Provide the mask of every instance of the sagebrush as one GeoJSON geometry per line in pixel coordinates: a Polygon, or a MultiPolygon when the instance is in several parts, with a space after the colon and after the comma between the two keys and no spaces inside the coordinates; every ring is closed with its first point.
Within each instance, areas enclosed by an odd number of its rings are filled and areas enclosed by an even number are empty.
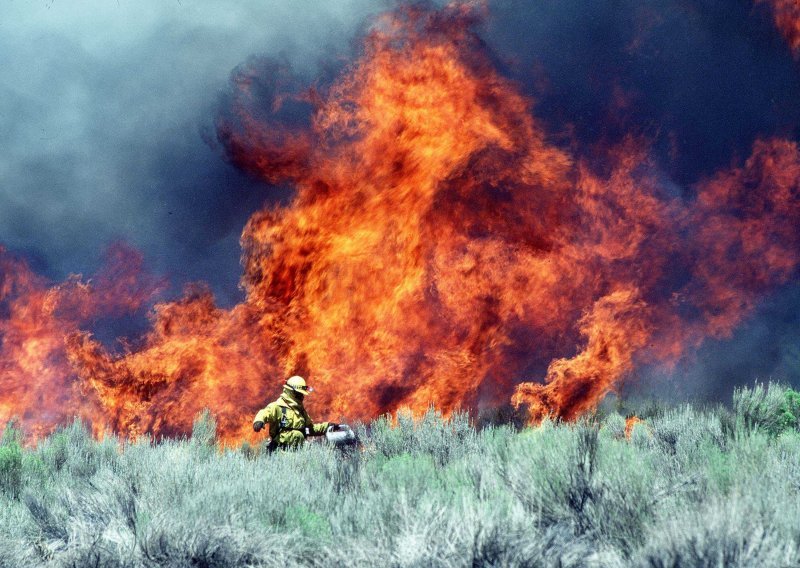
{"type": "Polygon", "coordinates": [[[487,426],[477,431],[463,413],[444,419],[432,410],[418,420],[405,413],[357,427],[364,447],[344,453],[316,441],[297,451],[268,454],[258,447],[216,448],[213,411],[198,418],[191,439],[125,442],[109,437],[96,442],[78,421],[54,433],[35,448],[27,450],[14,424],[7,426],[0,442],[0,567],[37,566],[225,566],[498,566],[565,567],[800,566],[800,439],[796,393],[774,384],[736,391],[732,410],[683,407],[660,410],[625,437],[625,420],[618,413],[573,424],[547,423],[520,431],[508,426],[487,426]]]}

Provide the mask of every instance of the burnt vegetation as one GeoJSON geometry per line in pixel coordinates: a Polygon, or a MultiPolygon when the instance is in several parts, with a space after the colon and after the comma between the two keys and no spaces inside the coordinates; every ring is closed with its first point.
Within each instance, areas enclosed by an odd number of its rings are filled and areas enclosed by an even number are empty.
{"type": "Polygon", "coordinates": [[[645,418],[626,433],[626,418],[611,410],[571,424],[545,421],[540,427],[523,429],[494,424],[475,428],[466,415],[457,414],[445,420],[433,410],[416,419],[402,413],[358,426],[363,448],[344,452],[315,441],[298,451],[267,454],[262,446],[217,447],[213,413],[199,414],[191,438],[123,442],[110,435],[97,442],[78,420],[28,449],[15,423],[5,426],[0,445],[0,567],[35,566],[220,566],[547,566],[560,567],[799,566],[800,536],[796,521],[800,516],[800,393],[773,383],[737,390],[731,408],[647,407],[638,413],[645,418]]]}

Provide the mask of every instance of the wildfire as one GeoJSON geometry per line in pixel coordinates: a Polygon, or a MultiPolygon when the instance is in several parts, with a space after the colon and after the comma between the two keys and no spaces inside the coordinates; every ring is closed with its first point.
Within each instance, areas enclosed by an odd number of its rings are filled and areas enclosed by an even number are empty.
{"type": "Polygon", "coordinates": [[[472,27],[477,16],[463,5],[437,10],[404,7],[379,18],[365,39],[363,53],[329,88],[309,94],[284,92],[277,97],[302,97],[316,105],[310,126],[292,129],[255,118],[244,82],[234,121],[220,125],[220,136],[235,163],[270,181],[292,182],[297,194],[290,206],[256,212],[242,234],[245,302],[229,310],[219,309],[208,291],[194,287],[179,301],[158,303],[152,311],[153,330],[119,352],[110,352],[87,332],[93,316],[142,306],[157,288],[147,277],[130,278],[137,261],[114,260],[111,270],[89,282],[76,278],[50,289],[20,262],[3,254],[0,272],[0,421],[18,413],[29,430],[42,432],[74,413],[127,435],[186,433],[200,408],[212,408],[225,441],[245,438],[253,412],[276,394],[285,376],[304,373],[318,390],[309,400],[312,415],[368,419],[403,406],[420,411],[432,403],[445,412],[512,402],[528,408],[533,422],[551,414],[571,420],[590,409],[641,363],[671,365],[710,337],[726,337],[748,315],[759,295],[788,280],[797,266],[800,241],[800,152],[794,142],[776,139],[757,141],[747,162],[696,184],[691,198],[675,198],[642,140],[633,139],[603,152],[603,165],[552,145],[533,114],[533,103],[497,71],[472,27]],[[544,384],[535,381],[547,368],[544,384]]]}
{"type": "Polygon", "coordinates": [[[47,287],[44,280],[33,274],[25,263],[0,248],[0,367],[0,419],[3,423],[16,415],[21,418],[29,433],[35,438],[77,415],[94,420],[96,431],[100,432],[107,423],[104,417],[104,411],[85,384],[75,381],[75,373],[70,371],[64,339],[98,317],[119,315],[136,310],[160,290],[162,283],[141,273],[142,256],[124,245],[111,246],[106,256],[106,265],[92,281],[83,281],[76,275],[59,285],[47,287]]]}

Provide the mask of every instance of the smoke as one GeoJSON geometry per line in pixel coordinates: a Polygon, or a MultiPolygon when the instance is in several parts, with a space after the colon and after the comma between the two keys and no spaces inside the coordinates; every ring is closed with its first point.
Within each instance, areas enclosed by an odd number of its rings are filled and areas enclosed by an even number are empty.
{"type": "Polygon", "coordinates": [[[774,21],[776,26],[783,36],[796,58],[800,59],[800,4],[794,0],[757,0],[757,2],[769,5],[772,9],[774,21]]]}
{"type": "Polygon", "coordinates": [[[0,7],[2,67],[0,74],[0,131],[4,137],[0,161],[0,243],[24,255],[39,273],[57,281],[72,273],[91,274],[99,267],[103,250],[113,241],[124,240],[142,251],[151,270],[167,275],[178,290],[187,282],[201,280],[208,283],[223,303],[230,304],[241,299],[238,237],[250,212],[285,195],[240,173],[219,158],[219,151],[208,144],[220,93],[232,69],[253,54],[266,53],[289,62],[301,73],[314,74],[323,55],[345,49],[366,15],[382,8],[380,3],[356,0],[343,2],[179,1],[95,2],[3,2],[0,7]]]}
{"type": "Polygon", "coordinates": [[[492,4],[487,25],[486,39],[506,64],[506,71],[524,84],[526,92],[536,96],[538,113],[554,133],[566,130],[583,145],[618,139],[629,134],[641,134],[651,140],[664,168],[680,184],[687,185],[729,164],[732,157],[746,158],[756,137],[797,135],[800,122],[800,105],[796,104],[800,86],[800,75],[767,10],[755,10],[748,0],[670,0],[585,3],[575,0],[536,2],[499,2],[492,4]]]}

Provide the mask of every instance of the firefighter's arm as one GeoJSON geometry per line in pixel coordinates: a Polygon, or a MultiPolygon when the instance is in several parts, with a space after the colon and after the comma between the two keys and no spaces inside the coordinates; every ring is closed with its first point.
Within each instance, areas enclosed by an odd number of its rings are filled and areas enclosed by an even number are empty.
{"type": "Polygon", "coordinates": [[[254,419],[253,425],[253,429],[257,432],[261,430],[265,423],[273,422],[276,420],[275,415],[275,409],[276,409],[274,404],[271,404],[266,407],[260,410],[256,415],[254,419]]]}
{"type": "Polygon", "coordinates": [[[321,422],[317,423],[312,423],[310,427],[311,431],[311,435],[318,436],[324,435],[326,431],[330,424],[329,422],[321,422]]]}

